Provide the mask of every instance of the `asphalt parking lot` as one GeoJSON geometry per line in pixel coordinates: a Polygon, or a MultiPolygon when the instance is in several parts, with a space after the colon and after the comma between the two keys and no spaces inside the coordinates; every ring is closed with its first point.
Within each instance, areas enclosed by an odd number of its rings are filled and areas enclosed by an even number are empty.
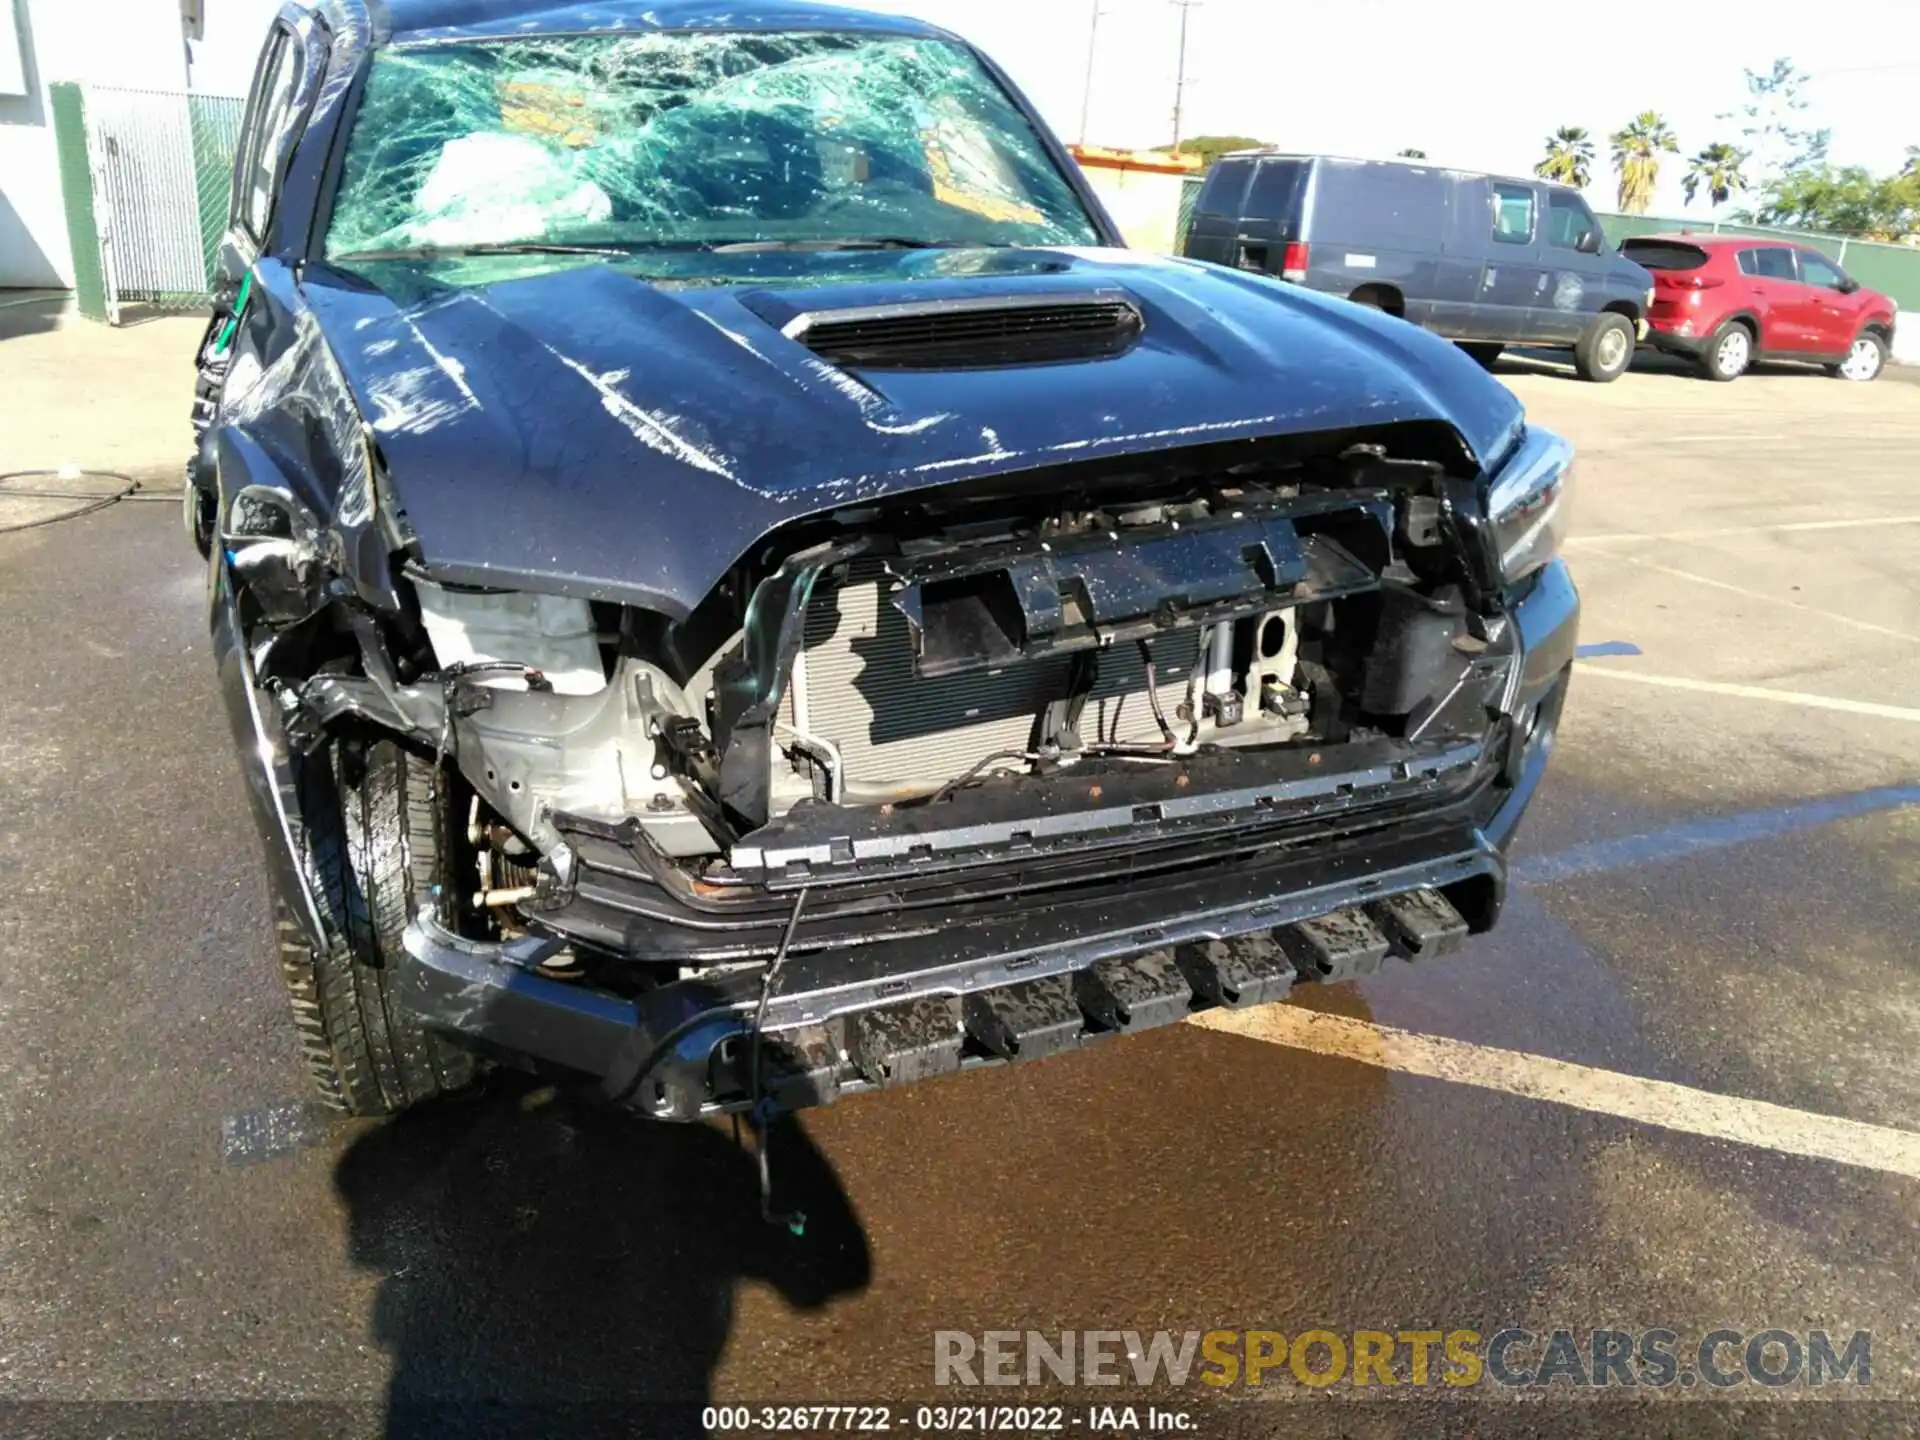
{"type": "MultiPolygon", "coordinates": [[[[1920,972],[1913,963],[1920,901],[1920,389],[1898,374],[1862,387],[1783,369],[1719,387],[1652,367],[1595,387],[1550,364],[1510,358],[1499,376],[1581,452],[1572,561],[1585,599],[1585,642],[1552,773],[1521,837],[1517,888],[1503,929],[1457,958],[1318,992],[1230,1031],[1184,1025],[1050,1062],[841,1102],[779,1137],[780,1181],[810,1216],[800,1237],[760,1223],[750,1162],[722,1129],[648,1127],[519,1085],[386,1126],[315,1117],[273,963],[263,875],[208,657],[197,566],[171,505],[137,498],[0,541],[0,1408],[13,1401],[312,1401],[314,1408],[143,1413],[301,1433],[566,1432],[578,1402],[684,1401],[625,1434],[696,1432],[702,1402],[1008,1401],[934,1387],[935,1331],[1479,1331],[1872,1332],[1868,1384],[1738,1390],[1303,1386],[1278,1369],[1261,1388],[1045,1393],[1074,1404],[1155,1400],[1255,1434],[1910,1434],[1920,1422],[1920,972]]],[[[0,471],[78,464],[166,484],[184,448],[194,321],[168,320],[118,333],[67,326],[0,338],[0,471]]],[[[27,1406],[6,1425],[121,1424],[122,1412],[27,1406]]]]}

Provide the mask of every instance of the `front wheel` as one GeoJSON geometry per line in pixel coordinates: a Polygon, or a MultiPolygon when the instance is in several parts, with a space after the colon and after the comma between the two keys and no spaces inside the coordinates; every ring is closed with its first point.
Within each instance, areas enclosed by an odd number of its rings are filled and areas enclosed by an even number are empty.
{"type": "Polygon", "coordinates": [[[282,903],[277,914],[281,966],[312,1077],[326,1104],[353,1115],[388,1115],[468,1085],[476,1074],[473,1057],[421,1026],[401,1000],[397,978],[404,931],[419,904],[437,905],[459,882],[449,862],[459,849],[448,785],[433,786],[434,765],[388,739],[364,744],[341,742],[300,762],[301,811],[308,837],[308,872],[335,942],[324,951],[317,948],[282,903]]]}
{"type": "Polygon", "coordinates": [[[1575,371],[1585,380],[1606,383],[1616,380],[1630,365],[1635,347],[1634,325],[1627,318],[1615,312],[1607,312],[1597,316],[1574,348],[1575,371]]]}
{"type": "Polygon", "coordinates": [[[182,500],[183,506],[182,520],[186,536],[203,560],[209,557],[212,549],[215,515],[214,499],[199,488],[190,475],[184,481],[182,500]]]}
{"type": "Polygon", "coordinates": [[[1886,342],[1876,333],[1866,332],[1857,337],[1850,349],[1846,359],[1837,365],[1829,367],[1829,374],[1854,382],[1867,382],[1876,379],[1884,368],[1887,352],[1886,342]]]}

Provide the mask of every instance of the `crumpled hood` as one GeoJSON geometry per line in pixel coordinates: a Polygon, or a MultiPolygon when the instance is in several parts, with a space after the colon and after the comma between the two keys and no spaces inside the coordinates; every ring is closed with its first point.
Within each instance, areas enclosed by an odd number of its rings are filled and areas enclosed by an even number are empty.
{"type": "Polygon", "coordinates": [[[1238,272],[1122,251],[1044,251],[1044,263],[962,278],[904,278],[919,256],[887,257],[902,273],[844,285],[664,287],[600,264],[472,288],[368,291],[310,274],[304,292],[379,442],[393,491],[433,572],[456,582],[517,586],[637,604],[684,618],[760,536],[795,518],[895,494],[1050,464],[1230,439],[1418,420],[1447,421],[1483,461],[1506,445],[1521,417],[1517,401],[1449,343],[1378,313],[1238,272]],[[1146,318],[1143,338],[1120,357],[1010,369],[843,372],[780,332],[782,313],[1035,290],[1128,295],[1146,318]]]}

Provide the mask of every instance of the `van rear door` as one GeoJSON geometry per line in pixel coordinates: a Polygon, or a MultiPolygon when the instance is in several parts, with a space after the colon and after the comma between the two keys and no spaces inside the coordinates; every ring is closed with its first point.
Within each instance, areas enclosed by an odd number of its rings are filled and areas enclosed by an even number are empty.
{"type": "MultiPolygon", "coordinates": [[[[1303,238],[1308,183],[1313,161],[1295,157],[1267,157],[1260,161],[1243,200],[1232,262],[1241,269],[1279,275],[1286,271],[1288,245],[1303,238]]],[[[1299,274],[1288,274],[1284,278],[1303,279],[1299,274]]]]}
{"type": "Polygon", "coordinates": [[[1196,202],[1195,210],[1182,251],[1184,257],[1225,265],[1235,264],[1237,259],[1236,243],[1245,196],[1255,168],[1254,159],[1229,157],[1217,161],[1208,173],[1196,202]]]}

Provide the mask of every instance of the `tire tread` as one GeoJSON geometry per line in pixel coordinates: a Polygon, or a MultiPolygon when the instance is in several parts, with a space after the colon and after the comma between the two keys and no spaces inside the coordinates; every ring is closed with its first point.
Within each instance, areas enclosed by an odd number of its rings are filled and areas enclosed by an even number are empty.
{"type": "Polygon", "coordinates": [[[476,1068],[471,1056],[414,1022],[393,986],[404,931],[418,903],[434,903],[445,837],[444,794],[435,799],[431,764],[390,740],[368,745],[357,777],[342,777],[346,756],[339,746],[302,764],[301,807],[307,828],[310,869],[335,945],[325,953],[317,949],[283,901],[276,904],[282,972],[309,1069],[324,1104],[354,1115],[391,1114],[471,1083],[476,1068]]]}

